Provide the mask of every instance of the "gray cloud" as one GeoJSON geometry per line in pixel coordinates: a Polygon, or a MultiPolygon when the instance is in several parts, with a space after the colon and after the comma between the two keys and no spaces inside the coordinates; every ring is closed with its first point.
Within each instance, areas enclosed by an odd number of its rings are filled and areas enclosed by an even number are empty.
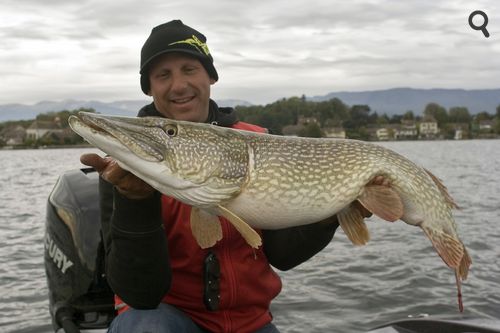
{"type": "Polygon", "coordinates": [[[184,1],[147,0],[139,4],[134,0],[115,2],[88,0],[73,2],[62,0],[22,0],[5,0],[0,6],[0,46],[1,104],[13,102],[34,103],[41,99],[85,98],[106,100],[143,98],[138,83],[139,52],[152,27],[176,17],[206,34],[221,79],[213,88],[214,98],[236,98],[258,103],[267,103],[283,97],[305,94],[311,96],[338,90],[357,90],[390,88],[399,86],[455,88],[498,88],[500,84],[500,42],[500,5],[494,0],[482,0],[480,6],[490,14],[490,38],[486,39],[466,25],[468,14],[475,9],[474,5],[464,0],[423,1],[363,0],[352,2],[323,0],[247,1],[220,0],[216,2],[193,0],[187,7],[184,1]]]}

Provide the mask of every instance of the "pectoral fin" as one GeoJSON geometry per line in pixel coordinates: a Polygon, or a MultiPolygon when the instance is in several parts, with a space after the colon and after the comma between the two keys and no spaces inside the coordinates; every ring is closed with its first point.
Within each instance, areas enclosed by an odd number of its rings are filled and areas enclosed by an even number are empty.
{"type": "Polygon", "coordinates": [[[216,242],[222,239],[222,229],[218,217],[214,215],[193,206],[191,210],[190,222],[193,235],[200,247],[204,249],[214,246],[216,242]]]}
{"type": "Polygon", "coordinates": [[[364,245],[370,240],[369,232],[364,222],[364,218],[360,212],[356,207],[351,204],[347,207],[341,210],[337,215],[339,223],[342,228],[344,232],[354,245],[364,245]]]}
{"type": "Polygon", "coordinates": [[[262,241],[260,235],[245,222],[240,218],[236,215],[224,207],[219,205],[218,207],[221,215],[227,219],[236,229],[242,236],[246,241],[252,248],[257,248],[262,245],[262,241]]]}
{"type": "Polygon", "coordinates": [[[400,196],[394,189],[389,186],[381,185],[367,185],[363,190],[358,200],[364,207],[377,216],[387,221],[393,222],[401,218],[404,212],[403,204],[400,196]]]}
{"type": "Polygon", "coordinates": [[[467,275],[468,267],[470,264],[470,259],[465,259],[464,264],[467,268],[460,266],[465,253],[463,244],[457,239],[441,231],[432,229],[428,227],[420,225],[425,233],[431,241],[433,246],[436,250],[445,263],[451,268],[458,269],[462,276],[467,275]]]}

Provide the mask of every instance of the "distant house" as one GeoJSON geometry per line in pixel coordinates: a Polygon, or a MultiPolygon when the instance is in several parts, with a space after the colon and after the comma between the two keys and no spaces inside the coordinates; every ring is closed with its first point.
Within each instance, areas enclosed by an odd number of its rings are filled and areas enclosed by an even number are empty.
{"type": "Polygon", "coordinates": [[[418,131],[416,123],[413,121],[407,120],[403,120],[396,133],[395,138],[399,140],[407,140],[416,139],[418,136],[418,131]]]}
{"type": "Polygon", "coordinates": [[[49,134],[49,135],[53,134],[57,135],[62,133],[64,129],[61,129],[59,124],[51,121],[43,121],[35,120],[28,128],[26,131],[26,139],[31,140],[38,140],[49,134]]]}
{"type": "Polygon", "coordinates": [[[486,131],[484,132],[491,131],[494,127],[494,121],[490,120],[484,120],[479,122],[479,130],[482,131],[486,131]]]}
{"type": "Polygon", "coordinates": [[[5,143],[9,146],[19,145],[23,143],[26,135],[26,129],[19,125],[18,125],[14,127],[7,128],[1,133],[1,137],[5,143]]]}
{"type": "Polygon", "coordinates": [[[323,133],[324,133],[326,137],[333,138],[339,138],[343,139],[346,138],[346,133],[344,128],[340,127],[330,127],[326,128],[323,128],[323,133]]]}
{"type": "Polygon", "coordinates": [[[419,125],[419,137],[422,138],[435,138],[438,136],[439,132],[438,124],[436,120],[432,117],[425,117],[419,125]]]}
{"type": "Polygon", "coordinates": [[[369,136],[371,141],[372,140],[385,141],[395,139],[398,131],[398,129],[399,125],[391,124],[386,124],[382,125],[370,125],[366,128],[366,132],[369,136]]]}
{"type": "Polygon", "coordinates": [[[307,126],[313,124],[317,124],[319,127],[319,123],[318,120],[314,117],[308,117],[300,116],[297,121],[297,125],[288,125],[283,127],[282,130],[283,135],[288,136],[299,136],[299,133],[304,130],[307,126]]]}
{"type": "Polygon", "coordinates": [[[402,124],[387,124],[383,125],[373,128],[369,128],[368,131],[370,135],[373,139],[381,141],[392,140],[403,140],[416,139],[418,136],[418,132],[417,127],[414,121],[402,121],[402,124]]]}
{"type": "Polygon", "coordinates": [[[318,122],[317,118],[313,117],[308,117],[300,116],[297,121],[297,125],[306,126],[310,124],[318,124],[318,122]]]}
{"type": "Polygon", "coordinates": [[[376,138],[380,141],[386,141],[390,139],[392,139],[392,134],[393,134],[392,130],[386,127],[380,127],[382,128],[378,128],[375,133],[376,133],[376,138]]]}
{"type": "Polygon", "coordinates": [[[469,124],[467,123],[455,123],[453,124],[454,134],[454,139],[457,140],[461,140],[465,138],[469,137],[469,124]]]}
{"type": "Polygon", "coordinates": [[[476,137],[479,138],[491,138],[495,137],[495,130],[494,132],[495,126],[495,122],[491,120],[482,120],[477,123],[473,123],[472,125],[474,130],[477,132],[476,137]]]}
{"type": "Polygon", "coordinates": [[[54,131],[50,131],[45,134],[41,139],[45,139],[50,142],[55,143],[63,144],[68,143],[75,137],[75,133],[69,128],[65,128],[65,129],[54,131]]]}

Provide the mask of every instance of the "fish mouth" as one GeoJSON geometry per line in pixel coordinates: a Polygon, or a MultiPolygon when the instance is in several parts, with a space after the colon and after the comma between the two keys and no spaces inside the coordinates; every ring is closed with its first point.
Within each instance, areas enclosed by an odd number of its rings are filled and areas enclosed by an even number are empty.
{"type": "Polygon", "coordinates": [[[160,126],[152,124],[143,118],[107,116],[86,112],[79,112],[77,116],[71,116],[68,121],[72,129],[92,144],[96,143],[92,141],[112,141],[124,147],[142,159],[153,162],[160,162],[164,160],[165,156],[165,132],[160,126]]]}

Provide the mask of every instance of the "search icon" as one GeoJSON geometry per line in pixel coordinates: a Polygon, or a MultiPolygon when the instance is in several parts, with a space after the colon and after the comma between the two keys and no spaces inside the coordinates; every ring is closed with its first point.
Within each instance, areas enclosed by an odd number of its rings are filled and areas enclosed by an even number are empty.
{"type": "Polygon", "coordinates": [[[484,12],[480,10],[476,10],[471,13],[468,20],[470,27],[475,30],[481,30],[486,38],[490,36],[489,32],[485,29],[488,23],[488,18],[485,12],[484,12]],[[473,19],[476,15],[482,16],[484,20],[482,24],[478,26],[474,24],[473,19]]]}

